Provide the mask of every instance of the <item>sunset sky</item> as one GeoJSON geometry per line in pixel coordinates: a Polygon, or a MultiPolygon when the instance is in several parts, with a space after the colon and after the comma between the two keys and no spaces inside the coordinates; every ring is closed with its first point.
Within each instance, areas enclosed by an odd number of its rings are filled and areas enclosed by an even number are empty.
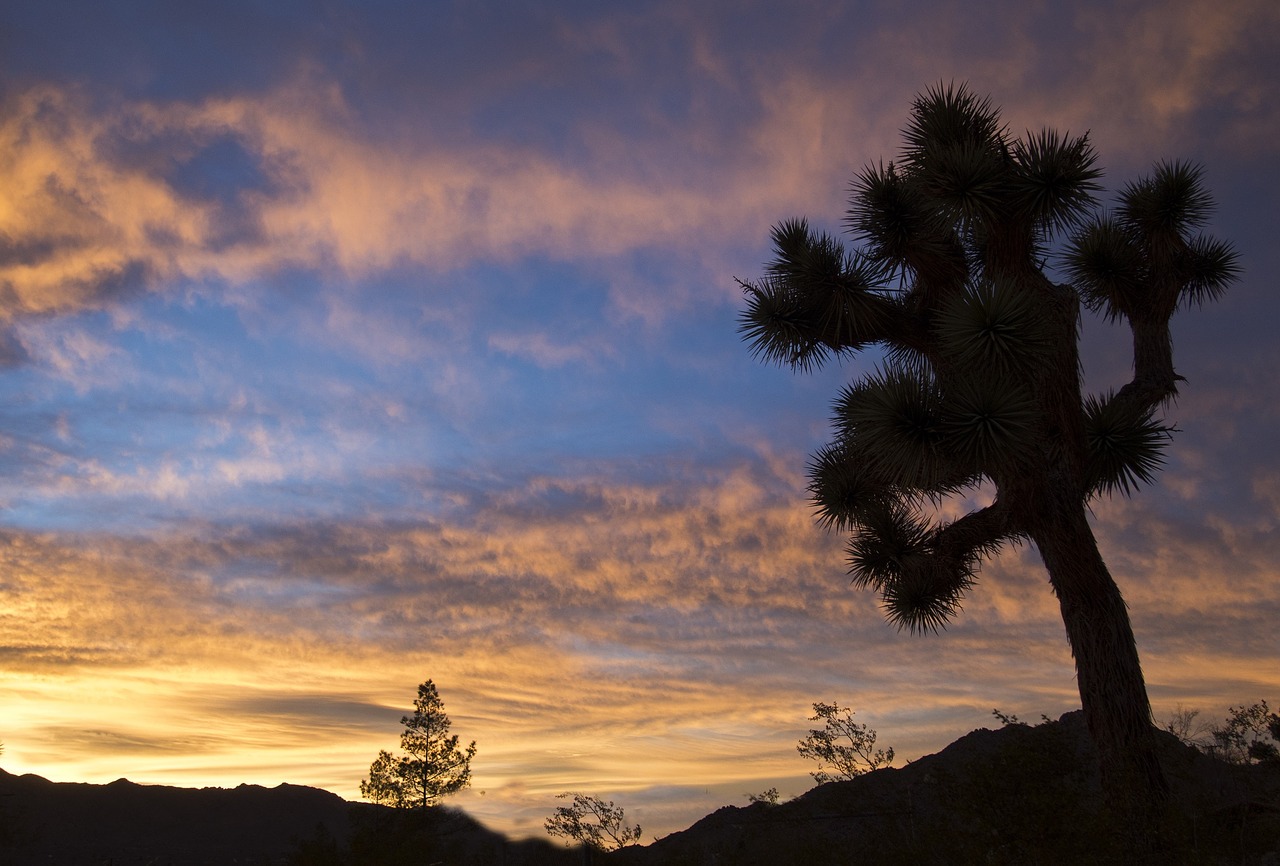
{"type": "MultiPolygon", "coordinates": [[[[1130,605],[1157,719],[1183,704],[1221,721],[1229,705],[1280,699],[1280,244],[1280,5],[1271,0],[1088,2],[368,2],[174,3],[11,0],[0,6],[0,743],[0,768],[62,781],[319,786],[352,799],[379,748],[393,748],[419,682],[433,678],[462,740],[478,742],[472,789],[451,800],[502,832],[538,836],[561,791],[613,798],[651,839],[774,785],[791,797],[813,784],[795,748],[816,700],[852,706],[904,763],[993,721],[992,707],[1033,719],[1078,707],[1074,670],[1055,602],[1034,548],[1011,549],[985,568],[958,621],[937,637],[899,634],[845,574],[841,539],[815,527],[805,491],[806,455],[828,438],[829,405],[843,383],[876,365],[874,353],[803,376],[754,361],[737,332],[741,278],[760,274],[772,224],[795,215],[839,231],[850,179],[866,163],[895,156],[912,96],[937,82],[965,81],[1003,107],[1011,130],[1090,131],[1106,172],[1106,199],[1161,158],[1200,161],[1219,204],[1209,232],[1237,244],[1244,276],[1221,302],[1174,318],[1182,396],[1166,416],[1179,428],[1165,473],[1133,499],[1099,500],[1092,511],[1102,550],[1130,605]]],[[[1084,322],[1087,387],[1103,391],[1129,374],[1126,332],[1090,318],[1084,322]]]]}

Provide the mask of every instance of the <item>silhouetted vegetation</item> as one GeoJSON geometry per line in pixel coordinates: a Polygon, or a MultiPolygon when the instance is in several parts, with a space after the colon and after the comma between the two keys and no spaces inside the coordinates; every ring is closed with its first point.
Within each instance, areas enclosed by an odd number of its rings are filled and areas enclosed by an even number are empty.
{"type": "Polygon", "coordinates": [[[750,804],[760,804],[766,806],[775,806],[779,804],[780,800],[780,793],[776,787],[771,787],[760,793],[747,793],[746,796],[750,804]]]}
{"type": "Polygon", "coordinates": [[[1249,706],[1230,707],[1228,717],[1221,726],[1215,727],[1206,722],[1196,722],[1200,711],[1179,706],[1163,727],[1186,745],[1230,763],[1240,764],[1263,763],[1280,763],[1280,716],[1272,711],[1265,699],[1249,706]]]}
{"type": "MultiPolygon", "coordinates": [[[[1003,726],[1016,725],[1026,725],[1027,723],[1021,721],[1017,715],[1004,713],[997,708],[992,710],[992,714],[1003,726]]],[[[1041,720],[1038,724],[1046,724],[1054,721],[1047,716],[1041,714],[1041,720]]]]}
{"type": "Polygon", "coordinates": [[[1244,764],[1253,763],[1265,763],[1280,764],[1280,716],[1270,710],[1266,699],[1247,707],[1231,707],[1225,726],[1211,730],[1214,753],[1227,761],[1244,764]]]}
{"type": "Polygon", "coordinates": [[[1169,323],[1175,310],[1216,300],[1239,273],[1232,246],[1199,233],[1214,205],[1199,167],[1182,162],[1158,163],[1150,175],[1125,185],[1111,214],[1099,209],[1097,156],[1087,136],[1069,137],[1048,129],[1013,138],[994,105],[963,87],[939,86],[916,98],[904,132],[904,149],[896,162],[870,164],[855,178],[846,224],[862,246],[854,252],[800,218],[779,223],[773,230],[774,257],[761,280],[741,282],[748,302],[740,326],[755,355],[803,371],[876,344],[886,349],[882,367],[846,388],[834,404],[835,438],[809,462],[811,489],[821,524],[850,534],[847,563],[855,584],[877,590],[889,621],[911,631],[937,631],[957,614],[983,563],[1008,544],[1031,540],[1045,562],[1074,656],[1082,705],[1114,806],[1152,817],[1169,788],[1155,755],[1155,728],[1126,605],[1100,554],[1088,520],[1088,503],[1098,496],[1131,493],[1154,478],[1173,430],[1156,413],[1178,393],[1169,323]],[[1083,394],[1077,339],[1081,306],[1128,325],[1133,335],[1133,378],[1117,392],[1083,394]],[[946,498],[973,494],[983,486],[996,493],[992,502],[952,522],[937,519],[928,508],[946,498]],[[1066,242],[1060,261],[1070,282],[1056,283],[1045,269],[1058,241],[1066,242]]]}
{"type": "MultiPolygon", "coordinates": [[[[1008,713],[1000,729],[972,731],[935,755],[926,755],[900,768],[883,767],[850,780],[822,784],[796,798],[770,805],[726,806],[686,829],[645,845],[629,844],[616,850],[567,849],[542,839],[514,842],[488,830],[459,810],[440,806],[408,810],[346,801],[326,792],[292,786],[198,790],[136,785],[123,780],[107,785],[55,784],[34,776],[0,775],[0,812],[21,831],[0,847],[0,861],[9,866],[52,863],[253,863],[304,866],[376,866],[422,862],[439,866],[578,866],[585,862],[648,866],[789,866],[1010,863],[1023,864],[1185,864],[1189,866],[1267,866],[1280,850],[1280,762],[1233,763],[1186,746],[1170,733],[1157,733],[1157,754],[1171,787],[1170,804],[1156,829],[1164,843],[1158,858],[1144,857],[1132,847],[1133,828],[1105,803],[1093,745],[1079,711],[1056,720],[1027,726],[1008,713]]],[[[1251,718],[1250,707],[1232,708],[1231,718],[1251,718]]],[[[618,815],[618,827],[629,829],[620,809],[608,802],[618,815]]]]}
{"type": "Polygon", "coordinates": [[[1207,722],[1197,721],[1201,711],[1194,709],[1186,708],[1179,704],[1163,726],[1163,730],[1172,734],[1185,744],[1203,751],[1207,743],[1207,738],[1210,728],[1207,722]]]}
{"type": "Polygon", "coordinates": [[[546,820],[544,826],[549,835],[562,837],[584,844],[597,851],[606,852],[636,844],[641,837],[641,827],[628,825],[622,808],[609,801],[593,796],[577,793],[567,792],[557,796],[562,799],[572,797],[571,805],[557,807],[553,815],[546,820]]]}
{"type": "Polygon", "coordinates": [[[1153,830],[1162,840],[1159,854],[1144,851],[1126,817],[1106,805],[1095,750],[1080,711],[1030,726],[1011,717],[999,730],[975,730],[937,754],[925,756],[900,769],[886,767],[851,780],[821,785],[797,798],[768,809],[724,807],[687,830],[665,837],[642,849],[626,849],[611,857],[628,866],[737,864],[741,866],[810,866],[814,864],[967,866],[971,864],[1162,864],[1261,866],[1280,846],[1280,767],[1232,765],[1181,745],[1172,735],[1157,733],[1157,754],[1170,783],[1170,804],[1153,830]]]}
{"type": "Polygon", "coordinates": [[[863,724],[852,722],[853,711],[833,703],[814,702],[813,707],[815,715],[808,720],[825,722],[823,729],[811,729],[796,747],[803,758],[818,761],[818,770],[810,773],[817,783],[847,780],[893,763],[895,753],[893,747],[886,750],[875,748],[877,733],[863,724]]]}
{"type": "Polygon", "coordinates": [[[371,766],[369,778],[360,782],[360,794],[375,803],[401,808],[425,808],[470,784],[470,762],[477,749],[474,741],[464,750],[459,749],[459,736],[449,734],[451,724],[433,681],[429,680],[419,686],[412,716],[403,716],[401,722],[405,727],[400,740],[404,756],[396,756],[382,750],[371,766]]]}

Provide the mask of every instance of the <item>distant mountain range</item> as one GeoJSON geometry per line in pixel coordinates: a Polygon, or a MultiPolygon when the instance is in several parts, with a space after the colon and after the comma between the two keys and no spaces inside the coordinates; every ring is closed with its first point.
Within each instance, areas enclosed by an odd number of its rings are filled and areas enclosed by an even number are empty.
{"type": "Polygon", "coordinates": [[[326,791],[286,784],[270,789],[246,784],[233,789],[193,789],[135,784],[123,779],[104,785],[54,783],[34,775],[15,776],[0,770],[0,847],[2,864],[106,864],[163,863],[210,864],[286,862],[297,840],[313,835],[321,825],[340,838],[348,838],[351,809],[360,807],[326,791]]]}
{"type": "MultiPolygon", "coordinates": [[[[640,866],[771,866],[839,864],[1057,864],[1134,862],[1125,829],[1103,805],[1092,750],[1079,712],[1045,724],[973,731],[935,755],[848,781],[820,786],[787,803],[722,808],[689,828],[649,844],[595,857],[541,840],[511,842],[455,809],[435,808],[423,813],[402,813],[365,803],[351,803],[325,791],[292,785],[193,789],[138,785],[122,779],[107,785],[54,783],[33,775],[15,776],[0,770],[0,866],[107,864],[111,866],[231,864],[315,866],[402,864],[441,866],[575,866],[587,862],[640,866]]],[[[1280,866],[1280,766],[1229,766],[1167,737],[1161,736],[1162,762],[1174,788],[1175,809],[1152,862],[1280,866]]]]}

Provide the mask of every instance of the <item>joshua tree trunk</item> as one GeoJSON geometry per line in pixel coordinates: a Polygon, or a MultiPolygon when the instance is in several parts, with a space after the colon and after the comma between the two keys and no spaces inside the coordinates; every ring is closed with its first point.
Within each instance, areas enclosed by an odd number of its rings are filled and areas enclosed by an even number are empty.
{"type": "Polygon", "coordinates": [[[1043,469],[1030,485],[1009,484],[1024,526],[1040,551],[1056,595],[1077,670],[1077,682],[1086,724],[1098,753],[1103,786],[1112,807],[1136,819],[1152,814],[1167,798],[1169,788],[1157,760],[1150,704],[1126,604],[1102,557],[1087,518],[1084,473],[1088,453],[1079,404],[1081,389],[1078,348],[1074,335],[1080,309],[1074,295],[1049,284],[1045,309],[1058,332],[1058,355],[1038,385],[1046,417],[1055,419],[1042,444],[1043,469]]]}
{"type": "Polygon", "coordinates": [[[1150,706],[1127,607],[1098,550],[1082,504],[1066,508],[1051,525],[1033,535],[1050,576],[1076,664],[1079,693],[1088,729],[1098,751],[1104,788],[1114,807],[1145,812],[1158,807],[1168,796],[1168,786],[1156,757],[1150,706]]]}

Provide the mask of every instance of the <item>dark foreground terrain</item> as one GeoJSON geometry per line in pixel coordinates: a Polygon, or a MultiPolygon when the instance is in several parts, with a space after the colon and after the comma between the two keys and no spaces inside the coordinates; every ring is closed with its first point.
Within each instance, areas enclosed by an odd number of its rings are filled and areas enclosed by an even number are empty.
{"type": "MultiPolygon", "coordinates": [[[[1160,826],[1160,850],[1139,858],[1131,846],[1132,831],[1103,807],[1093,754],[1078,712],[1055,723],[974,731],[935,755],[846,782],[823,785],[786,804],[723,808],[686,829],[645,846],[593,857],[594,862],[630,866],[889,864],[1023,864],[1150,863],[1280,865],[1280,766],[1229,766],[1163,736],[1162,761],[1174,788],[1174,804],[1160,826]]],[[[299,865],[420,863],[444,866],[533,866],[590,862],[584,853],[543,841],[511,842],[455,810],[440,807],[424,813],[400,813],[367,804],[349,803],[327,792],[291,785],[200,790],[138,785],[122,780],[107,785],[55,784],[36,776],[14,776],[0,771],[0,866],[35,864],[292,864],[299,865]]]]}

